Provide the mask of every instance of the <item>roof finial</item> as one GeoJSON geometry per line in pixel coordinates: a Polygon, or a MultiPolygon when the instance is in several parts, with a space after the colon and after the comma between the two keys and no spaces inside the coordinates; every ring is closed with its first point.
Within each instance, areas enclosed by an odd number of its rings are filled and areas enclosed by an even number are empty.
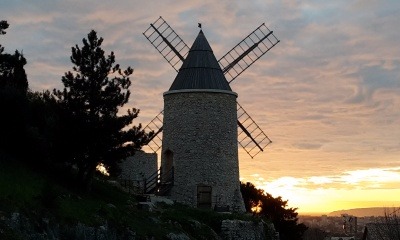
{"type": "Polygon", "coordinates": [[[200,23],[198,23],[198,26],[201,30],[202,28],[202,24],[200,23]]]}

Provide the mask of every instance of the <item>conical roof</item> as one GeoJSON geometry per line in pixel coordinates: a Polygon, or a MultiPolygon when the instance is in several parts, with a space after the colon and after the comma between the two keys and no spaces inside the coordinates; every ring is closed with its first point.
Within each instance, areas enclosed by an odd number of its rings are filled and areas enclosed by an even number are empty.
{"type": "Polygon", "coordinates": [[[190,50],[169,90],[200,89],[211,89],[232,91],[224,75],[202,30],[201,29],[190,50]]]}

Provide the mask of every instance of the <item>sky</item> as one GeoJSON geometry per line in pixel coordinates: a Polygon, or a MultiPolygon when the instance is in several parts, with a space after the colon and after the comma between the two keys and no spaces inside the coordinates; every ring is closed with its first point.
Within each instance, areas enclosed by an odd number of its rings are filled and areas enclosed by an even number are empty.
{"type": "Polygon", "coordinates": [[[73,68],[70,59],[72,45],[82,46],[82,41],[92,28],[104,39],[103,47],[106,52],[114,51],[117,63],[125,68],[129,66],[134,68],[130,102],[123,110],[134,107],[142,109],[136,122],[145,125],[163,109],[162,93],[168,90],[177,73],[172,68],[147,41],[142,33],[161,15],[190,47],[199,31],[197,23],[202,23],[203,30],[217,58],[221,57],[257,27],[264,22],[281,42],[242,74],[230,87],[239,94],[238,101],[271,139],[273,143],[253,159],[239,149],[241,181],[249,181],[273,195],[289,200],[289,207],[297,207],[299,213],[325,213],[335,210],[363,207],[389,207],[400,206],[400,33],[400,0],[342,0],[328,1],[306,0],[255,0],[243,1],[233,0],[155,1],[121,0],[117,1],[95,0],[0,0],[0,16],[10,24],[7,34],[0,37],[0,42],[7,52],[22,51],[28,62],[26,67],[30,88],[35,91],[62,89],[61,76],[73,68]]]}

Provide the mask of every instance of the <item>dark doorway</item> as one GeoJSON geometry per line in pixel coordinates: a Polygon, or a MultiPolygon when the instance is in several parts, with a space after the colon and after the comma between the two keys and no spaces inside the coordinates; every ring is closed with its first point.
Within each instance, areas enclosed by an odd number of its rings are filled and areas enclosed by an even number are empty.
{"type": "Polygon", "coordinates": [[[171,150],[167,149],[164,153],[165,162],[164,160],[165,166],[165,171],[169,171],[173,166],[174,165],[173,162],[173,152],[171,150]]]}
{"type": "Polygon", "coordinates": [[[164,165],[162,169],[162,182],[172,182],[173,180],[174,174],[173,169],[174,171],[174,164],[173,153],[171,150],[167,149],[164,153],[164,165]]]}
{"type": "Polygon", "coordinates": [[[203,185],[198,185],[197,188],[197,207],[200,208],[206,208],[210,209],[212,206],[212,188],[211,186],[203,185]]]}

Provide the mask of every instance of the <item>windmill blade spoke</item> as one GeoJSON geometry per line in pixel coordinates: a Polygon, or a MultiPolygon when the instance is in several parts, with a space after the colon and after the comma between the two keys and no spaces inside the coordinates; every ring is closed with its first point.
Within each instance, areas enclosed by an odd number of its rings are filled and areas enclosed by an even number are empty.
{"type": "Polygon", "coordinates": [[[237,104],[237,109],[238,121],[237,119],[238,127],[238,142],[241,147],[253,158],[260,152],[264,150],[272,141],[268,137],[248,114],[238,102],[237,104]]]}
{"type": "Polygon", "coordinates": [[[163,120],[163,111],[161,111],[157,116],[150,121],[150,123],[143,129],[147,132],[153,131],[154,133],[154,135],[149,140],[147,144],[147,145],[152,151],[156,153],[161,147],[162,141],[163,120]]]}
{"type": "Polygon", "coordinates": [[[236,79],[236,78],[256,61],[277,44],[280,42],[275,36],[272,31],[268,29],[264,23],[251,33],[243,40],[239,43],[227,53],[218,61],[229,83],[236,79]]]}
{"type": "Polygon", "coordinates": [[[164,58],[177,72],[182,64],[185,58],[189,51],[189,48],[183,40],[176,33],[164,19],[160,16],[154,23],[150,24],[150,26],[143,34],[148,40],[164,58]]]}

